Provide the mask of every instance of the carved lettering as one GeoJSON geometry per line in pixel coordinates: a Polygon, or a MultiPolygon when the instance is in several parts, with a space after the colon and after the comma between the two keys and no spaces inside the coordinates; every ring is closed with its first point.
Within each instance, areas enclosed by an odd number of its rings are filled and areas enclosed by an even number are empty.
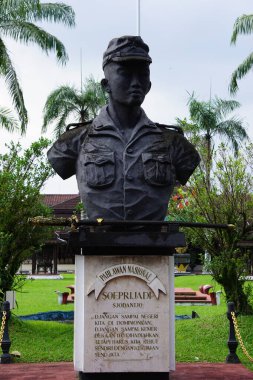
{"type": "MultiPolygon", "coordinates": [[[[95,357],[98,358],[121,358],[122,353],[134,351],[138,352],[142,351],[147,352],[151,352],[159,350],[159,315],[156,313],[128,313],[114,314],[105,313],[94,315],[94,335],[95,357]]],[[[114,292],[109,293],[114,295],[114,292]]]]}
{"type": "Polygon", "coordinates": [[[148,282],[151,279],[152,273],[145,269],[141,267],[133,265],[128,265],[128,269],[129,273],[140,276],[147,280],[148,282]]]}
{"type": "Polygon", "coordinates": [[[127,270],[127,267],[125,265],[121,265],[123,266],[120,266],[112,268],[113,270],[113,275],[118,274],[126,274],[127,270]]]}
{"type": "Polygon", "coordinates": [[[105,271],[99,276],[102,281],[104,282],[109,279],[112,275],[113,274],[109,271],[111,270],[107,270],[105,271]]]}
{"type": "Polygon", "coordinates": [[[101,298],[103,301],[108,300],[129,300],[141,299],[145,300],[152,299],[152,297],[154,297],[153,293],[150,291],[145,291],[143,292],[103,292],[101,298]]]}

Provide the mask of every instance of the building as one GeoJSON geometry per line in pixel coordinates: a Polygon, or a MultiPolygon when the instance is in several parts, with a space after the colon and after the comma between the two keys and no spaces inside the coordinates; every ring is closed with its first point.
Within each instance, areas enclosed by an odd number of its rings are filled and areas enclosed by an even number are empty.
{"type": "MultiPolygon", "coordinates": [[[[40,250],[36,250],[32,258],[32,272],[33,274],[41,272],[48,273],[48,272],[56,274],[59,270],[57,268],[58,264],[74,264],[75,256],[75,252],[69,247],[68,240],[68,227],[58,227],[54,232],[51,239],[47,240],[40,250]]],[[[80,196],[77,194],[43,194],[42,197],[44,204],[52,209],[52,215],[57,218],[58,217],[69,218],[78,211],[75,210],[80,203],[80,196]]]]}

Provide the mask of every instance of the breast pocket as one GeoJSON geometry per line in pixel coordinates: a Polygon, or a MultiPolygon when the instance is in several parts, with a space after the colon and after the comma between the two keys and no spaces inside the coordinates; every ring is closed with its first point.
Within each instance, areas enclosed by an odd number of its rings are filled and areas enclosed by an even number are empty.
{"type": "Polygon", "coordinates": [[[144,173],[145,180],[151,185],[158,186],[171,185],[175,183],[175,178],[174,167],[172,164],[170,157],[167,153],[152,152],[150,153],[142,153],[142,158],[144,173]]]}
{"type": "Polygon", "coordinates": [[[84,156],[85,178],[88,186],[94,188],[101,188],[109,186],[114,182],[115,178],[115,161],[114,152],[103,152],[99,154],[97,152],[96,154],[86,153],[84,156]]]}

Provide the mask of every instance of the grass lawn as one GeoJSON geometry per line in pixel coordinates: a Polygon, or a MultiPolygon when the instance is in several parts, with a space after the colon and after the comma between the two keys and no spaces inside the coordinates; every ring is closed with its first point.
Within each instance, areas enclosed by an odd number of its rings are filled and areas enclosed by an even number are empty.
{"type": "Polygon", "coordinates": [[[17,293],[17,300],[18,308],[15,309],[15,313],[18,315],[25,315],[43,312],[60,310],[61,311],[66,311],[73,310],[73,304],[62,305],[58,305],[58,295],[54,292],[58,290],[61,292],[69,292],[66,286],[75,284],[75,279],[74,274],[64,274],[64,278],[61,280],[27,280],[24,287],[23,286],[22,291],[17,293]]]}
{"type": "MultiPolygon", "coordinates": [[[[226,305],[222,297],[221,306],[176,306],[176,314],[186,314],[191,315],[192,311],[196,311],[201,318],[176,321],[176,362],[224,362],[228,351],[227,344],[229,328],[229,323],[226,316],[226,305]]],[[[56,322],[22,321],[12,318],[10,325],[10,331],[12,343],[11,351],[19,351],[22,356],[16,361],[29,362],[72,361],[73,353],[73,324],[68,324],[56,322]]],[[[73,304],[63,305],[58,305],[55,290],[66,291],[66,286],[74,284],[74,275],[64,275],[64,280],[27,280],[22,292],[17,294],[18,308],[13,312],[17,315],[23,315],[48,311],[66,311],[73,310],[73,304]]],[[[206,275],[197,275],[199,276],[175,277],[175,287],[190,287],[196,291],[200,285],[209,284],[214,286],[215,290],[220,290],[219,286],[211,281],[211,277],[206,275]]],[[[249,354],[253,357],[253,316],[239,316],[238,320],[242,337],[249,354]]],[[[237,352],[243,364],[252,370],[253,366],[238,347],[237,352]]]]}

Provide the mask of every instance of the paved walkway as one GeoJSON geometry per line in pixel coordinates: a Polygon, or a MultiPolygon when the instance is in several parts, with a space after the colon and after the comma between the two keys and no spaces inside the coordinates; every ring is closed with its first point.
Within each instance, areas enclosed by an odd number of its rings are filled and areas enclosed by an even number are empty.
{"type": "MultiPolygon", "coordinates": [[[[176,371],[170,374],[170,380],[238,380],[253,380],[253,373],[240,364],[207,363],[178,363],[176,371]]],[[[72,363],[47,363],[25,364],[19,363],[21,364],[0,364],[0,380],[76,380],[77,378],[76,374],[74,371],[72,363]]],[[[137,374],[136,380],[138,380],[138,376],[137,374]]]]}

